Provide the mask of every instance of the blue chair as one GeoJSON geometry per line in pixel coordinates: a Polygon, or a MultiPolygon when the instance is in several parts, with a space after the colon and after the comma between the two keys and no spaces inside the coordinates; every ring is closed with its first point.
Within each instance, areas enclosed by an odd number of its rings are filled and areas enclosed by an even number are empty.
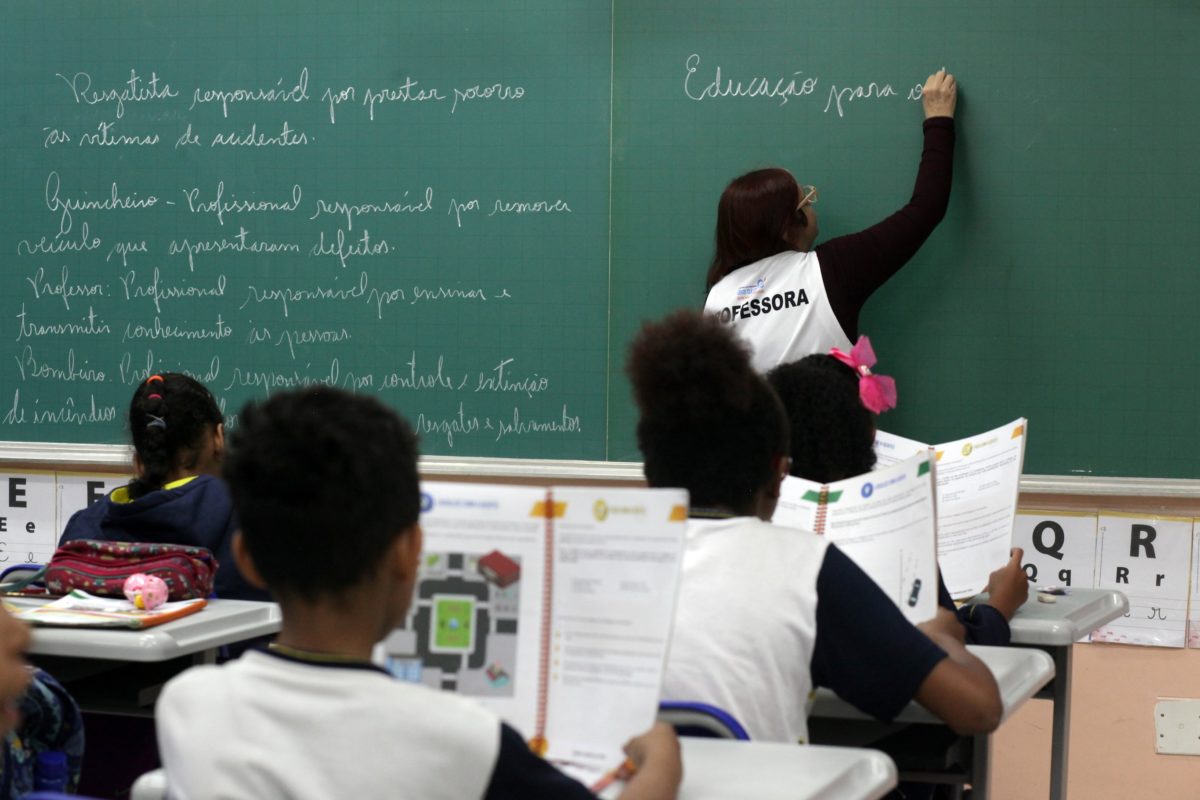
{"type": "Polygon", "coordinates": [[[46,572],[46,566],[38,564],[15,564],[4,569],[0,574],[0,591],[11,592],[20,591],[42,580],[46,572]]]}
{"type": "Polygon", "coordinates": [[[657,719],[673,726],[678,735],[706,738],[720,738],[747,741],[751,738],[746,730],[732,715],[717,707],[706,703],[679,701],[662,701],[659,705],[657,719]]]}

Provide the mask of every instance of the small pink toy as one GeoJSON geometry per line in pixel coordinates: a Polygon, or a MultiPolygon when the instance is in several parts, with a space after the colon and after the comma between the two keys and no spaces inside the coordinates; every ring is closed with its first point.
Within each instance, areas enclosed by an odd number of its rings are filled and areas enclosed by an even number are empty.
{"type": "Polygon", "coordinates": [[[164,604],[168,598],[169,593],[168,588],[163,580],[155,576],[137,573],[126,579],[123,586],[123,592],[125,596],[138,610],[152,610],[164,604]]]}

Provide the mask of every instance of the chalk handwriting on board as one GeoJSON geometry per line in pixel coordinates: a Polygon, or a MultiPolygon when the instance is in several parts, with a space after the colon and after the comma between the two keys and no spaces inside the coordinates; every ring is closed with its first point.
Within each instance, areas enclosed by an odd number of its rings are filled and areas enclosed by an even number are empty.
{"type": "Polygon", "coordinates": [[[779,106],[786,105],[791,98],[811,95],[816,91],[819,81],[818,77],[803,77],[804,73],[799,70],[773,79],[760,75],[741,79],[723,78],[720,64],[713,69],[711,82],[705,83],[707,76],[696,75],[701,66],[701,56],[693,52],[685,60],[685,76],[683,84],[684,93],[694,101],[733,97],[762,97],[779,100],[779,106]]]}
{"type": "Polygon", "coordinates": [[[161,199],[154,195],[141,196],[137,193],[125,194],[120,191],[116,181],[112,181],[109,195],[101,199],[90,198],[85,191],[83,198],[63,194],[61,177],[57,171],[51,171],[47,177],[45,185],[45,205],[53,213],[59,213],[59,235],[65,235],[73,229],[74,212],[85,211],[112,211],[149,209],[155,207],[161,199]]]}
{"type": "Polygon", "coordinates": [[[29,338],[66,335],[77,336],[99,336],[111,333],[112,329],[103,318],[98,316],[93,307],[89,305],[87,314],[81,317],[79,322],[42,323],[30,314],[22,303],[21,309],[16,316],[19,322],[17,341],[29,338]]]}
{"type": "Polygon", "coordinates": [[[235,88],[218,89],[195,87],[192,96],[192,102],[188,110],[194,110],[199,106],[212,103],[220,104],[223,117],[228,118],[231,104],[254,103],[301,103],[308,100],[309,71],[307,67],[303,67],[295,84],[285,88],[283,77],[279,78],[275,84],[269,88],[235,88]]]}
{"type": "Polygon", "coordinates": [[[199,187],[183,190],[188,209],[193,213],[206,213],[213,214],[221,225],[225,225],[225,215],[252,212],[274,212],[289,213],[294,212],[299,208],[302,198],[302,187],[298,184],[294,184],[291,190],[291,198],[283,200],[277,199],[272,200],[240,199],[231,194],[229,198],[225,197],[226,188],[224,180],[219,180],[215,188],[214,195],[209,199],[202,195],[199,187]]]}
{"type": "Polygon", "coordinates": [[[130,79],[119,87],[111,87],[100,89],[93,89],[93,79],[88,72],[77,72],[69,77],[61,73],[55,73],[69,88],[76,103],[92,105],[112,103],[118,120],[124,116],[126,103],[137,103],[157,101],[178,97],[178,93],[165,80],[161,84],[156,72],[152,71],[149,79],[145,79],[137,73],[136,69],[130,69],[130,79]]]}
{"type": "Polygon", "coordinates": [[[406,213],[421,214],[429,212],[433,207],[433,188],[428,185],[419,201],[411,200],[408,191],[404,192],[400,199],[395,201],[384,201],[377,203],[365,202],[352,204],[339,200],[330,201],[322,199],[316,200],[316,209],[309,219],[314,220],[323,214],[340,215],[345,216],[347,230],[354,230],[354,220],[361,216],[377,214],[397,214],[406,213]]]}
{"type": "Polygon", "coordinates": [[[39,300],[43,297],[57,296],[61,299],[66,309],[70,310],[71,306],[70,302],[71,298],[103,296],[106,288],[100,283],[76,283],[71,281],[70,274],[70,268],[64,264],[55,279],[48,278],[44,267],[39,267],[33,275],[25,278],[26,282],[32,287],[34,298],[39,300]]]}
{"type": "Polygon", "coordinates": [[[300,245],[294,242],[256,240],[249,238],[250,232],[244,227],[239,227],[239,232],[231,237],[193,241],[186,238],[181,240],[171,239],[167,251],[169,256],[186,255],[189,271],[195,271],[197,254],[223,254],[227,253],[240,254],[250,253],[255,254],[298,254],[302,251],[300,245]]]}
{"type": "MultiPolygon", "coordinates": [[[[457,275],[444,281],[426,271],[408,276],[396,270],[417,225],[462,229],[468,222],[492,234],[506,226],[539,237],[575,215],[576,202],[548,187],[488,183],[486,192],[456,186],[457,198],[426,180],[388,190],[345,188],[309,195],[305,183],[320,184],[303,160],[285,154],[298,146],[339,146],[330,138],[349,124],[394,125],[398,117],[436,110],[454,120],[519,106],[530,94],[522,84],[483,73],[449,81],[434,77],[340,81],[301,64],[273,69],[269,77],[180,81],[160,64],[151,69],[131,68],[122,82],[104,68],[54,71],[56,89],[82,110],[32,129],[36,139],[23,143],[40,154],[36,206],[48,230],[24,231],[14,240],[21,300],[10,310],[11,339],[22,343],[9,367],[18,385],[0,413],[0,425],[102,427],[116,422],[124,405],[99,392],[108,383],[132,387],[159,371],[183,371],[219,391],[261,396],[275,389],[324,384],[358,391],[440,398],[434,408],[410,411],[418,430],[455,448],[467,437],[483,435],[496,440],[577,434],[584,423],[566,404],[528,408],[523,404],[555,392],[555,379],[536,366],[492,351],[453,365],[432,340],[381,367],[364,368],[357,359],[363,320],[382,321],[517,301],[509,286],[457,275]],[[204,152],[278,148],[283,180],[260,186],[255,173],[225,166],[209,170],[204,152]],[[188,158],[199,168],[185,172],[142,170],[137,159],[188,158]],[[235,350],[190,361],[179,343],[216,345],[227,339],[239,343],[235,350]],[[107,149],[114,160],[83,169],[73,154],[107,149]],[[472,404],[499,395],[514,399],[499,412],[475,410],[472,404]],[[38,389],[56,384],[74,392],[46,401],[38,389]],[[333,306],[336,324],[315,307],[333,306]]],[[[52,112],[64,103],[57,97],[44,106],[52,112]]]]}
{"type": "MultiPolygon", "coordinates": [[[[822,82],[822,78],[797,70],[780,75],[767,76],[762,74],[735,77],[729,77],[719,64],[709,70],[698,53],[691,53],[684,61],[683,93],[690,99],[697,102],[749,98],[774,99],[780,107],[816,94],[822,82]]],[[[850,105],[872,100],[884,100],[902,97],[890,82],[871,81],[866,83],[830,83],[822,113],[835,112],[837,117],[844,117],[850,105]]],[[[921,84],[910,90],[904,98],[910,102],[921,98],[921,84]]]]}
{"type": "Polygon", "coordinates": [[[32,346],[26,346],[16,358],[19,373],[22,381],[29,379],[42,379],[63,382],[105,382],[108,378],[103,370],[90,367],[87,359],[80,364],[76,364],[76,356],[74,348],[69,348],[65,358],[65,366],[58,367],[38,359],[32,346]]]}

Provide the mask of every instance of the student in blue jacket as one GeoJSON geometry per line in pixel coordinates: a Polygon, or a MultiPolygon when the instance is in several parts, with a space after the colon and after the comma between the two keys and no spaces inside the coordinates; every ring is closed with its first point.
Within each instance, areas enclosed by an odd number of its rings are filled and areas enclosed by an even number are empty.
{"type": "Polygon", "coordinates": [[[230,545],[236,525],[230,494],[218,475],[224,450],[224,420],[213,396],[205,386],[187,375],[169,372],[147,377],[137,388],[130,403],[128,421],[134,448],[135,479],[70,518],[59,543],[82,539],[173,544],[206,547],[219,561],[214,588],[217,597],[266,601],[270,594],[248,583],[237,570],[230,545]]]}

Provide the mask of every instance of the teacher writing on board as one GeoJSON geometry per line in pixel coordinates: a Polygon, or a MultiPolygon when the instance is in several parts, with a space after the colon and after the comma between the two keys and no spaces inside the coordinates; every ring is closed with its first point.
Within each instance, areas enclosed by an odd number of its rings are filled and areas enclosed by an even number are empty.
{"type": "Polygon", "coordinates": [[[715,256],[708,272],[706,309],[752,344],[754,368],[763,372],[815,352],[826,352],[834,345],[848,352],[857,334],[858,316],[867,298],[912,257],[946,213],[951,187],[957,85],[953,76],[942,70],[927,78],[921,96],[924,112],[924,147],[912,197],[902,209],[870,228],[813,246],[818,234],[816,187],[799,184],[787,170],[776,168],[757,170],[735,179],[723,192],[718,209],[715,256]]]}

